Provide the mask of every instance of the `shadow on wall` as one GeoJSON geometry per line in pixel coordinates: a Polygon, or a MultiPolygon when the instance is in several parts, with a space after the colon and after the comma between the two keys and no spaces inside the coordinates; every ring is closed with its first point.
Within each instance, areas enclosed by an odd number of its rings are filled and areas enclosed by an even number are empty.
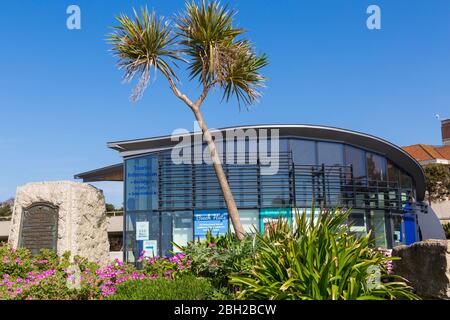
{"type": "Polygon", "coordinates": [[[446,239],[444,231],[440,221],[436,214],[434,210],[429,206],[427,214],[418,214],[418,222],[423,240],[433,239],[444,240],[446,239]]]}

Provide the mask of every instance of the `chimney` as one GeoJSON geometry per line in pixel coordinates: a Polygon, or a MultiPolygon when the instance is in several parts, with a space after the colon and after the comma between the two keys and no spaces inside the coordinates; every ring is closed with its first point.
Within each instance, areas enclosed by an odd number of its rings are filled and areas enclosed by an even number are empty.
{"type": "Polygon", "coordinates": [[[442,140],[443,145],[450,145],[450,119],[446,119],[441,121],[442,140]]]}

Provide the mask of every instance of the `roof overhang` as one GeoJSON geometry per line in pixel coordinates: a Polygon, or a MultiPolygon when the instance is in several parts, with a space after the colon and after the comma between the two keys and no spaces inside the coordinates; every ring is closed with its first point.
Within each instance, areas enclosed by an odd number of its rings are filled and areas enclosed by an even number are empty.
{"type": "Polygon", "coordinates": [[[101,168],[78,174],[73,177],[76,179],[81,179],[85,182],[89,182],[112,181],[123,181],[123,163],[117,164],[101,168]]]}

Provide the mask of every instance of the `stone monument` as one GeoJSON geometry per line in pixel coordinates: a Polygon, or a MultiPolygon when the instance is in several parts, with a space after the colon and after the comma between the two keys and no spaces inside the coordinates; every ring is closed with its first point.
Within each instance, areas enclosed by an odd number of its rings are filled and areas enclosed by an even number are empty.
{"type": "Polygon", "coordinates": [[[394,247],[392,255],[402,259],[394,261],[394,273],[407,278],[418,295],[425,299],[443,299],[450,300],[450,240],[426,240],[421,242],[417,242],[409,246],[403,245],[394,247]]]}
{"type": "Polygon", "coordinates": [[[87,258],[92,261],[109,262],[109,248],[105,202],[102,191],[90,185],[68,181],[30,183],[17,188],[9,238],[9,243],[14,247],[24,247],[36,253],[43,248],[53,250],[60,255],[69,250],[73,256],[77,255],[87,258]]]}

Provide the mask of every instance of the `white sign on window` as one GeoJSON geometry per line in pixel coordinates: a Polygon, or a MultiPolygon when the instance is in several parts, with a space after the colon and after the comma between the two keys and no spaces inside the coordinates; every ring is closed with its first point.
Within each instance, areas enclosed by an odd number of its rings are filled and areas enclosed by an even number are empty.
{"type": "Polygon", "coordinates": [[[148,240],[149,238],[149,222],[147,221],[139,221],[137,222],[136,223],[136,240],[148,240]]]}

